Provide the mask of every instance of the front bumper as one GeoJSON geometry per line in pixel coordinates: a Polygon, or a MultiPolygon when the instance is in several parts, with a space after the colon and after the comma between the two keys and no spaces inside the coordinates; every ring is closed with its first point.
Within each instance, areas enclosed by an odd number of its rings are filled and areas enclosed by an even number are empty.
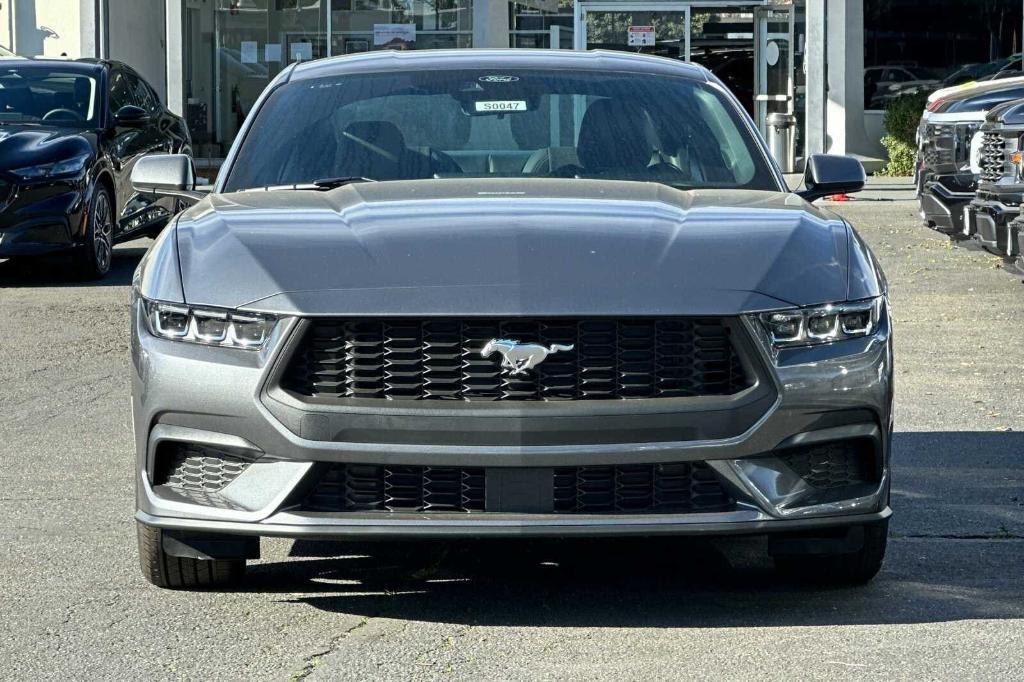
{"type": "Polygon", "coordinates": [[[1021,214],[1020,203],[1023,196],[1017,193],[997,196],[989,193],[982,193],[965,208],[963,234],[972,238],[990,250],[1009,257],[1015,257],[1020,253],[1017,235],[1019,231],[1014,221],[1021,214]]]}
{"type": "Polygon", "coordinates": [[[0,203],[0,257],[5,258],[44,255],[65,251],[75,247],[80,240],[81,230],[85,214],[86,199],[82,184],[76,181],[56,181],[51,183],[22,186],[12,186],[6,199],[0,203]]]}
{"type": "Polygon", "coordinates": [[[975,198],[976,184],[973,174],[961,175],[938,176],[925,181],[919,193],[919,201],[921,216],[927,226],[946,234],[961,234],[964,228],[964,209],[975,198]]]}
{"type": "Polygon", "coordinates": [[[863,523],[887,518],[892,387],[892,355],[887,314],[876,337],[815,348],[785,351],[775,360],[755,339],[758,330],[749,326],[748,348],[763,365],[763,380],[731,404],[700,399],[511,405],[499,411],[475,412],[476,408],[444,410],[376,406],[369,413],[290,404],[275,397],[274,376],[302,324],[296,319],[281,322],[265,350],[255,353],[167,341],[151,337],[136,314],[133,318],[133,413],[137,452],[137,519],[147,525],[184,531],[286,537],[447,537],[696,534],[734,534],[800,530],[863,523]],[[496,511],[474,512],[314,512],[298,504],[324,463],[444,467],[482,467],[485,471],[682,462],[706,463],[736,503],[727,510],[713,512],[572,514],[496,511]],[[251,462],[239,476],[213,495],[188,496],[154,483],[156,452],[164,441],[211,446],[237,453],[251,462]],[[855,439],[869,444],[878,465],[874,480],[837,491],[817,491],[772,454],[777,450],[855,439]],[[719,414],[728,411],[743,415],[730,422],[719,414]],[[659,439],[642,437],[646,425],[659,439]]]}

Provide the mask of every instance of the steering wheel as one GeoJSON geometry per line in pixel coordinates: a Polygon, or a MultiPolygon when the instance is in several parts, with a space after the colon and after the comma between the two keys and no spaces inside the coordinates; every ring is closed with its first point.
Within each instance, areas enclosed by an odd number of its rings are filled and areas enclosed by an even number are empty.
{"type": "Polygon", "coordinates": [[[62,120],[83,121],[84,117],[74,110],[66,108],[57,108],[47,112],[42,118],[43,121],[56,120],[62,120]]]}

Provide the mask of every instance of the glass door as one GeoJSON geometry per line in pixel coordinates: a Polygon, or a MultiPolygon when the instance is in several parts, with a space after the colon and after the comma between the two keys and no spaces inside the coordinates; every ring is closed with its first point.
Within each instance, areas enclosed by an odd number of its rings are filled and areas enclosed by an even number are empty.
{"type": "Polygon", "coordinates": [[[633,3],[579,3],[577,7],[576,24],[574,33],[576,49],[607,49],[655,55],[688,61],[690,52],[689,8],[683,3],[645,3],[639,6],[633,3]]]}

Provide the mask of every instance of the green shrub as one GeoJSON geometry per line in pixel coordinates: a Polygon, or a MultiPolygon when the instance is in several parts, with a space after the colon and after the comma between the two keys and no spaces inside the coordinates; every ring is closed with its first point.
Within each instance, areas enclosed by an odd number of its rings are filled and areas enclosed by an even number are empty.
{"type": "Polygon", "coordinates": [[[928,92],[900,96],[890,102],[885,111],[883,122],[888,135],[913,146],[916,140],[916,132],[923,112],[927,104],[928,92]]]}
{"type": "Polygon", "coordinates": [[[887,151],[889,159],[888,164],[877,174],[887,176],[908,176],[913,175],[916,158],[916,133],[922,113],[927,105],[928,92],[900,96],[891,101],[885,111],[883,122],[887,133],[880,141],[887,151]]]}
{"type": "Polygon", "coordinates": [[[917,149],[913,142],[908,143],[891,135],[886,135],[880,141],[887,151],[889,160],[885,167],[878,171],[877,175],[898,177],[913,175],[917,149]]]}

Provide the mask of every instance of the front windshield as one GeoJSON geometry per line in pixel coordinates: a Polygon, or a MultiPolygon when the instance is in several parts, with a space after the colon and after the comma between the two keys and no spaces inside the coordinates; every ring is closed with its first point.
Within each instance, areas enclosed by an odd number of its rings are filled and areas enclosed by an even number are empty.
{"type": "Polygon", "coordinates": [[[34,124],[65,127],[95,127],[99,115],[97,103],[97,80],[91,74],[59,68],[44,68],[37,66],[4,67],[0,64],[0,124],[34,124]]]}
{"type": "Polygon", "coordinates": [[[225,191],[309,183],[328,178],[363,177],[377,180],[484,177],[570,177],[659,182],[681,188],[733,188],[779,190],[773,173],[735,106],[713,87],[687,78],[611,72],[505,69],[418,71],[347,75],[293,81],[280,87],[265,101],[243,141],[225,183],[225,191]]]}

